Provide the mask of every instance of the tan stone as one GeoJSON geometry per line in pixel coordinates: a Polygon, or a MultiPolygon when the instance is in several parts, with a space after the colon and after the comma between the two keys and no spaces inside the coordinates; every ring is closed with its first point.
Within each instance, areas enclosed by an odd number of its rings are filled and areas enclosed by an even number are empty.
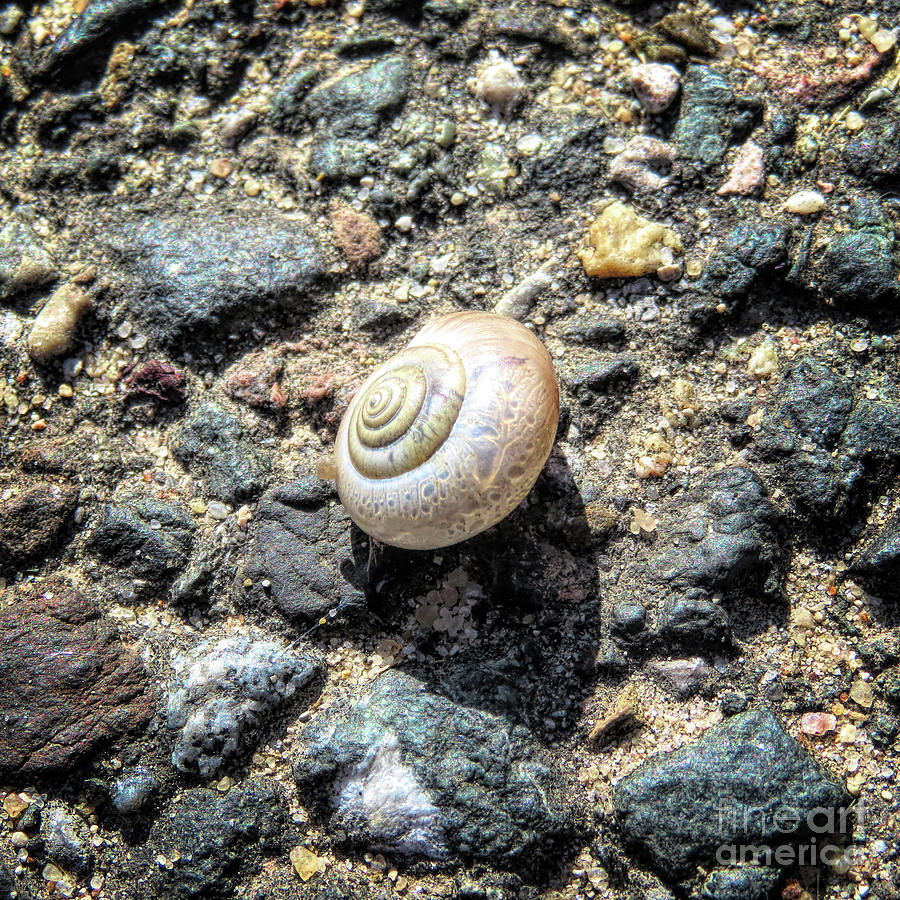
{"type": "Polygon", "coordinates": [[[302,881],[307,882],[326,867],[326,861],[314,853],[304,846],[295,846],[289,853],[292,865],[302,881]]]}
{"type": "Polygon", "coordinates": [[[606,207],[590,227],[588,235],[590,246],[579,251],[578,255],[587,274],[594,277],[606,278],[615,277],[634,277],[649,274],[672,263],[674,255],[682,253],[682,245],[678,234],[672,229],[638,215],[631,207],[618,201],[614,201],[606,207]]]}

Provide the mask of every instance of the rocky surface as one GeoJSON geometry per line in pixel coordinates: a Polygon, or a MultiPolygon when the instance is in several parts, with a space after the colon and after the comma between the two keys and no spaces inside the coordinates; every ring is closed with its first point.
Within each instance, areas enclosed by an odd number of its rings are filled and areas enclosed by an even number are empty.
{"type": "Polygon", "coordinates": [[[321,722],[307,726],[299,736],[300,753],[294,765],[294,776],[301,792],[317,791],[334,826],[346,833],[350,843],[407,857],[444,860],[452,856],[489,860],[502,867],[533,867],[536,855],[551,856],[573,826],[564,807],[565,786],[522,729],[509,727],[500,717],[453,703],[407,675],[390,672],[347,711],[334,711],[321,722]]]}
{"type": "Polygon", "coordinates": [[[258,869],[263,859],[279,852],[287,842],[290,828],[284,798],[277,789],[267,783],[252,780],[224,796],[204,788],[193,788],[185,791],[164,810],[141,845],[129,854],[123,865],[134,878],[135,897],[212,898],[231,897],[241,876],[252,876],[258,869]],[[159,858],[170,860],[171,865],[160,865],[159,858]]]}
{"type": "Polygon", "coordinates": [[[807,840],[815,833],[828,834],[828,822],[837,823],[833,830],[848,834],[852,831],[847,815],[842,830],[840,812],[851,800],[843,786],[819,770],[798,742],[789,737],[769,711],[750,711],[736,716],[709,731],[696,743],[649,761],[617,783],[613,793],[614,810],[627,839],[640,847],[661,871],[675,877],[688,877],[696,866],[728,865],[740,859],[739,847],[778,846],[807,840]]]}
{"type": "Polygon", "coordinates": [[[317,667],[309,660],[272,641],[241,637],[198,646],[188,653],[177,656],[172,662],[174,676],[169,688],[167,707],[167,725],[174,738],[172,762],[180,771],[196,771],[205,778],[216,774],[223,765],[245,751],[252,736],[277,709],[295,698],[317,673],[317,667]]]}
{"type": "Polygon", "coordinates": [[[0,897],[182,897],[515,900],[896,900],[900,693],[896,576],[900,570],[900,322],[898,0],[773,3],[496,0],[226,3],[82,0],[0,7],[0,897]],[[472,540],[435,551],[404,552],[373,541],[351,522],[329,479],[337,427],[362,380],[436,315],[490,309],[519,320],[545,344],[557,373],[562,404],[554,448],[530,495],[505,520],[472,540]],[[720,842],[769,841],[769,829],[720,830],[719,806],[846,800],[860,813],[842,840],[796,833],[781,843],[808,862],[721,865],[720,842]]]}
{"type": "Polygon", "coordinates": [[[147,724],[152,712],[152,690],[138,655],[122,646],[113,629],[101,617],[99,609],[75,589],[61,583],[48,583],[16,598],[0,610],[0,651],[4,676],[0,683],[0,714],[5,724],[0,741],[0,763],[5,776],[24,776],[68,768],[79,762],[84,756],[147,724]]]}

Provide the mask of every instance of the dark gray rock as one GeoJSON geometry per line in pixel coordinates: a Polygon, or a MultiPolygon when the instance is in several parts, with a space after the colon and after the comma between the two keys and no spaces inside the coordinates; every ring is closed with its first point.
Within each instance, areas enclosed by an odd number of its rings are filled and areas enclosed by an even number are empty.
{"type": "Polygon", "coordinates": [[[52,259],[40,239],[30,226],[17,219],[10,219],[0,230],[0,300],[5,300],[22,292],[47,284],[57,276],[57,271],[52,259]]]}
{"type": "Polygon", "coordinates": [[[176,460],[192,472],[197,468],[203,474],[207,495],[227,503],[236,503],[256,498],[264,489],[269,477],[269,459],[253,448],[239,421],[215,403],[207,402],[198,407],[183,425],[169,437],[169,447],[176,460]]]}
{"type": "Polygon", "coordinates": [[[643,632],[646,621],[646,608],[640,603],[624,601],[614,604],[610,612],[610,632],[614,638],[623,641],[632,641],[643,632]]]}
{"type": "Polygon", "coordinates": [[[153,216],[113,231],[109,244],[119,258],[125,274],[134,281],[129,297],[130,308],[147,333],[163,344],[171,344],[184,337],[197,338],[197,329],[234,328],[241,316],[258,317],[280,306],[296,306],[310,303],[312,286],[326,273],[324,259],[316,238],[304,223],[268,212],[244,211],[227,214],[206,210],[187,214],[153,216]]]}
{"type": "Polygon", "coordinates": [[[150,719],[154,704],[140,657],[120,644],[114,630],[101,619],[99,610],[78,592],[60,582],[44,581],[20,593],[15,603],[0,611],[0,722],[0,775],[25,776],[70,769],[94,749],[105,748],[128,732],[142,729],[150,719]]]}
{"type": "Polygon", "coordinates": [[[196,771],[205,778],[215,775],[223,765],[246,753],[263,728],[272,721],[275,712],[300,694],[319,671],[319,667],[304,655],[273,640],[240,636],[205,643],[172,659],[174,676],[170,684],[167,707],[167,725],[174,738],[172,765],[184,772],[196,771]]]}
{"type": "Polygon", "coordinates": [[[304,67],[295,71],[288,76],[272,100],[270,115],[270,119],[274,127],[283,131],[299,131],[304,127],[305,119],[303,108],[303,100],[316,81],[316,72],[314,68],[304,67]]]}
{"type": "Polygon", "coordinates": [[[367,299],[363,299],[354,305],[354,313],[353,320],[359,329],[373,332],[390,328],[397,326],[409,320],[409,314],[396,304],[367,299]]]}
{"type": "Polygon", "coordinates": [[[44,50],[36,55],[31,64],[32,74],[40,78],[52,75],[60,71],[64,66],[84,57],[90,51],[96,52],[101,43],[110,46],[115,33],[124,28],[133,28],[135,22],[154,14],[163,14],[166,5],[156,0],[91,0],[80,15],[44,50]]]}
{"type": "Polygon", "coordinates": [[[679,598],[670,600],[663,604],[659,614],[655,635],[658,642],[667,646],[714,646],[728,642],[731,635],[727,613],[720,605],[704,599],[679,598]]]}
{"type": "Polygon", "coordinates": [[[542,204],[550,203],[549,194],[553,191],[564,193],[580,189],[589,190],[604,173],[607,165],[602,145],[608,130],[604,124],[593,119],[575,119],[557,130],[543,135],[543,144],[535,155],[521,160],[521,175],[524,189],[528,192],[529,199],[534,199],[542,204]]]}
{"type": "Polygon", "coordinates": [[[819,260],[813,265],[812,282],[825,297],[836,302],[866,306],[900,298],[900,285],[897,280],[898,265],[894,255],[895,242],[893,225],[879,204],[867,198],[857,198],[852,202],[848,215],[848,229],[845,233],[833,234],[819,260]]]}
{"type": "Polygon", "coordinates": [[[334,494],[331,486],[313,477],[273,489],[260,500],[256,515],[256,529],[245,572],[255,582],[251,594],[264,595],[269,591],[273,605],[286,617],[315,620],[337,607],[350,608],[364,605],[367,580],[368,547],[365,538],[355,539],[349,520],[341,508],[328,504],[334,494]]]}
{"type": "Polygon", "coordinates": [[[735,868],[714,870],[703,883],[700,892],[701,900],[767,900],[774,895],[784,875],[780,869],[761,866],[741,866],[735,868]]]}
{"type": "Polygon", "coordinates": [[[318,132],[326,132],[332,136],[360,138],[373,135],[383,118],[400,107],[407,96],[411,74],[409,63],[404,57],[391,56],[361,69],[357,66],[339,73],[310,91],[305,100],[305,111],[308,118],[313,121],[318,132]]]}
{"type": "Polygon", "coordinates": [[[884,525],[853,562],[852,571],[864,577],[868,577],[879,584],[895,585],[900,573],[900,514],[895,514],[884,525]]]}
{"type": "Polygon", "coordinates": [[[94,863],[94,856],[90,842],[90,836],[86,823],[60,806],[52,806],[42,812],[41,835],[48,858],[64,870],[80,876],[91,873],[94,863]]]}
{"type": "Polygon", "coordinates": [[[505,719],[470,706],[462,706],[430,691],[422,682],[392,669],[380,677],[371,689],[350,708],[332,707],[300,732],[298,740],[301,749],[293,770],[302,795],[317,796],[326,808],[333,829],[343,829],[351,843],[404,856],[441,860],[457,856],[487,860],[501,867],[515,866],[521,872],[540,858],[559,860],[559,841],[574,830],[564,805],[565,785],[523,728],[510,725],[505,719]]]}
{"type": "Polygon", "coordinates": [[[723,160],[728,146],[729,122],[732,111],[733,94],[726,79],[719,73],[706,66],[694,64],[687,67],[682,84],[682,98],[679,118],[674,133],[674,140],[685,157],[704,166],[718,166],[723,160]]]}
{"type": "Polygon", "coordinates": [[[697,289],[711,293],[718,299],[733,299],[745,296],[760,276],[779,277],[787,274],[789,227],[787,223],[779,220],[737,224],[726,237],[721,247],[709,260],[697,289]]]}
{"type": "Polygon", "coordinates": [[[786,733],[776,718],[767,710],[753,710],[735,716],[708,730],[699,740],[676,751],[654,757],[614,785],[613,800],[615,813],[626,840],[650,859],[654,866],[674,879],[690,878],[697,866],[709,867],[712,863],[728,859],[731,847],[790,845],[808,836],[830,817],[840,826],[840,811],[851,801],[843,786],[821,771],[800,744],[786,733]]]}
{"type": "Polygon", "coordinates": [[[258,870],[263,858],[281,853],[290,839],[288,812],[284,798],[271,782],[260,779],[249,781],[223,794],[204,788],[190,789],[181,794],[153,824],[145,843],[130,853],[124,867],[134,886],[136,900],[153,900],[157,898],[217,900],[231,897],[240,879],[252,877],[258,870]],[[172,868],[161,866],[157,860],[160,855],[172,861],[172,868]]]}
{"type": "Polygon", "coordinates": [[[636,380],[640,371],[639,364],[633,355],[626,353],[605,353],[575,365],[563,375],[569,387],[577,393],[591,392],[595,393],[607,391],[614,384],[628,384],[636,380]]]}
{"type": "Polygon", "coordinates": [[[561,339],[569,343],[586,344],[594,346],[606,346],[619,343],[625,339],[626,330],[623,322],[617,319],[605,317],[596,312],[586,311],[577,314],[564,323],[559,333],[561,339]]]}
{"type": "Polygon", "coordinates": [[[152,587],[161,586],[171,579],[187,563],[193,542],[196,527],[191,516],[176,503],[147,498],[130,503],[109,503],[104,506],[89,539],[89,548],[115,569],[117,574],[144,580],[152,587]]]}
{"type": "Polygon", "coordinates": [[[709,591],[730,590],[775,592],[778,586],[782,552],[777,532],[781,513],[769,499],[764,484],[752,470],[741,467],[731,467],[713,473],[692,490],[677,498],[662,511],[657,530],[658,538],[650,562],[653,577],[676,589],[691,588],[709,591]]]}
{"type": "Polygon", "coordinates": [[[78,495],[78,486],[65,482],[56,483],[29,479],[1,487],[13,487],[12,495],[0,505],[0,569],[8,571],[40,556],[52,552],[54,548],[64,545],[65,531],[72,523],[78,495]]]}
{"type": "Polygon", "coordinates": [[[900,143],[900,125],[889,118],[879,117],[855,139],[848,142],[844,151],[844,157],[848,169],[855,175],[875,184],[884,182],[889,183],[900,176],[900,156],[897,152],[897,147],[900,143]]]}
{"type": "Polygon", "coordinates": [[[853,508],[880,484],[900,459],[900,404],[885,401],[855,400],[853,382],[814,360],[804,359],[787,372],[773,397],[756,440],[756,450],[762,460],[773,465],[774,479],[798,508],[813,512],[812,522],[819,527],[832,526],[842,520],[850,521],[853,508]]]}
{"type": "Polygon", "coordinates": [[[120,814],[131,815],[143,809],[152,799],[159,789],[160,781],[153,771],[144,766],[137,766],[124,773],[113,782],[109,792],[110,803],[115,811],[120,814]]]}

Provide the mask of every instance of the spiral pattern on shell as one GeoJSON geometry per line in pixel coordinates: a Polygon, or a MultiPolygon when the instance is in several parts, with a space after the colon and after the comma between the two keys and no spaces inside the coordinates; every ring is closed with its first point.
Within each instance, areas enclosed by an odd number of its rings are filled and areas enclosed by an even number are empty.
{"type": "Polygon", "coordinates": [[[353,398],[341,422],[335,449],[338,493],[351,518],[366,532],[384,543],[409,549],[433,549],[462,541],[495,524],[511,512],[530,491],[552,448],[559,416],[558,388],[550,356],[535,335],[517,321],[491,313],[463,312],[443,317],[425,326],[404,350],[377,367],[353,398]]]}

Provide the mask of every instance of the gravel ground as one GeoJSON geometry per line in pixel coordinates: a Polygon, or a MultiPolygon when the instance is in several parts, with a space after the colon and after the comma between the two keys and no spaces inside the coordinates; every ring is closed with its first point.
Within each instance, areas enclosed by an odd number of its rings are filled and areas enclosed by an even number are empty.
{"type": "Polygon", "coordinates": [[[898,769],[900,726],[900,494],[900,279],[900,67],[896,55],[898,0],[725,3],[420,0],[58,1],[0,11],[0,897],[193,898],[609,898],[737,900],[900,897],[898,769]],[[492,310],[523,322],[547,346],[559,378],[561,414],[553,451],[533,490],[508,518],[478,537],[437,551],[404,551],[373,542],[351,522],[326,476],[340,418],[363,379],[439,314],[492,310]]]}

